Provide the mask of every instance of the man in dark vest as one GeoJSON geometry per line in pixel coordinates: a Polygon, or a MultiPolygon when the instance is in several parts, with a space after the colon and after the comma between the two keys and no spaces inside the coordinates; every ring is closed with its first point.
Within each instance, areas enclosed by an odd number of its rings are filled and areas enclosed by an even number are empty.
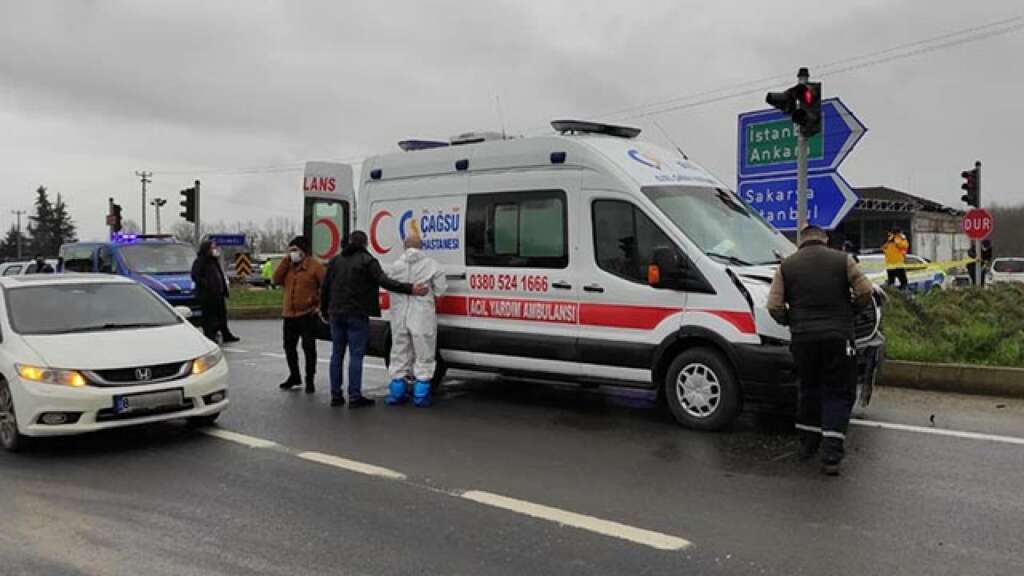
{"type": "Polygon", "coordinates": [[[799,250],[785,260],[777,270],[769,292],[768,310],[780,324],[789,325],[792,337],[791,347],[800,380],[797,426],[801,442],[801,459],[813,458],[822,447],[822,469],[825,474],[838,476],[840,463],[844,455],[844,441],[856,392],[857,369],[854,342],[854,306],[870,305],[874,288],[851,255],[827,247],[828,237],[825,231],[815,226],[807,226],[801,231],[799,250]]]}

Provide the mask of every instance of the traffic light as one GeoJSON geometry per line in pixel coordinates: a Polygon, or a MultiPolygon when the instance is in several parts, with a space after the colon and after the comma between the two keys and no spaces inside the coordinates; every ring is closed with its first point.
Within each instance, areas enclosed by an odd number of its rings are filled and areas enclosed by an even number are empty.
{"type": "Polygon", "coordinates": [[[977,166],[975,169],[967,170],[961,172],[961,177],[964,181],[960,188],[966,192],[961,197],[961,201],[970,206],[976,207],[980,207],[978,172],[977,166]]]}
{"type": "Polygon", "coordinates": [[[118,204],[111,204],[111,219],[110,228],[112,233],[119,233],[122,229],[122,207],[118,204]]]}
{"type": "Polygon", "coordinates": [[[793,120],[799,126],[804,136],[809,137],[813,136],[821,131],[822,122],[821,101],[821,82],[809,82],[808,83],[796,86],[797,90],[797,109],[793,114],[793,120]]]}
{"type": "Polygon", "coordinates": [[[790,117],[794,123],[798,125],[803,136],[810,137],[816,135],[821,131],[822,120],[821,105],[821,83],[815,82],[808,82],[795,85],[783,92],[769,92],[766,96],[767,103],[790,117]]]}
{"type": "Polygon", "coordinates": [[[184,210],[178,214],[184,219],[189,222],[195,223],[197,214],[197,189],[194,187],[181,190],[180,193],[183,197],[180,204],[184,210]]]}

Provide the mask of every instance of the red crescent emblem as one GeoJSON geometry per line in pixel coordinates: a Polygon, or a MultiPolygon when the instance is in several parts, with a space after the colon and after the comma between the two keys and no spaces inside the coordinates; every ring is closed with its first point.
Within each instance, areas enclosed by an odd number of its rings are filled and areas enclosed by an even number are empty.
{"type": "Polygon", "coordinates": [[[377,236],[377,230],[379,222],[386,217],[391,217],[391,213],[385,210],[376,214],[371,221],[370,230],[370,243],[374,251],[380,254],[385,254],[390,252],[391,247],[386,248],[380,245],[377,236]]]}
{"type": "Polygon", "coordinates": [[[321,259],[329,259],[336,255],[340,247],[340,233],[336,223],[332,220],[326,217],[316,220],[315,225],[322,225],[327,228],[331,236],[331,238],[328,250],[316,256],[321,259]]]}

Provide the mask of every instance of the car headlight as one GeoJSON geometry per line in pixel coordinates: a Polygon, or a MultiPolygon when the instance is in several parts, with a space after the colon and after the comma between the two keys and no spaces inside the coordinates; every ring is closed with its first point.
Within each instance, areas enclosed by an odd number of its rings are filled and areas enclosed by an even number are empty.
{"type": "Polygon", "coordinates": [[[205,373],[219,363],[223,358],[223,352],[218,348],[201,357],[195,359],[192,363],[192,374],[195,375],[205,373]]]}
{"type": "Polygon", "coordinates": [[[83,387],[87,385],[87,380],[80,372],[73,370],[56,369],[54,368],[20,364],[16,364],[16,368],[19,375],[22,379],[35,382],[76,387],[83,387]]]}

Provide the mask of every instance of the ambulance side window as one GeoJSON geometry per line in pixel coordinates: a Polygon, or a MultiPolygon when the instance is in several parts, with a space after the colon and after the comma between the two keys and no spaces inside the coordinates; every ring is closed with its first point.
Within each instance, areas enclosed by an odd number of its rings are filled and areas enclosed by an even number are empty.
{"type": "MultiPolygon", "coordinates": [[[[647,267],[651,263],[655,249],[665,247],[679,252],[673,243],[644,213],[628,202],[613,200],[598,200],[593,203],[592,212],[595,254],[598,266],[605,271],[637,283],[647,284],[647,267]]],[[[684,261],[683,255],[679,254],[679,260],[684,261]]]]}
{"type": "Polygon", "coordinates": [[[566,203],[564,190],[539,191],[470,195],[467,205],[466,257],[467,265],[475,266],[541,268],[565,268],[568,264],[566,213],[566,203]]]}

